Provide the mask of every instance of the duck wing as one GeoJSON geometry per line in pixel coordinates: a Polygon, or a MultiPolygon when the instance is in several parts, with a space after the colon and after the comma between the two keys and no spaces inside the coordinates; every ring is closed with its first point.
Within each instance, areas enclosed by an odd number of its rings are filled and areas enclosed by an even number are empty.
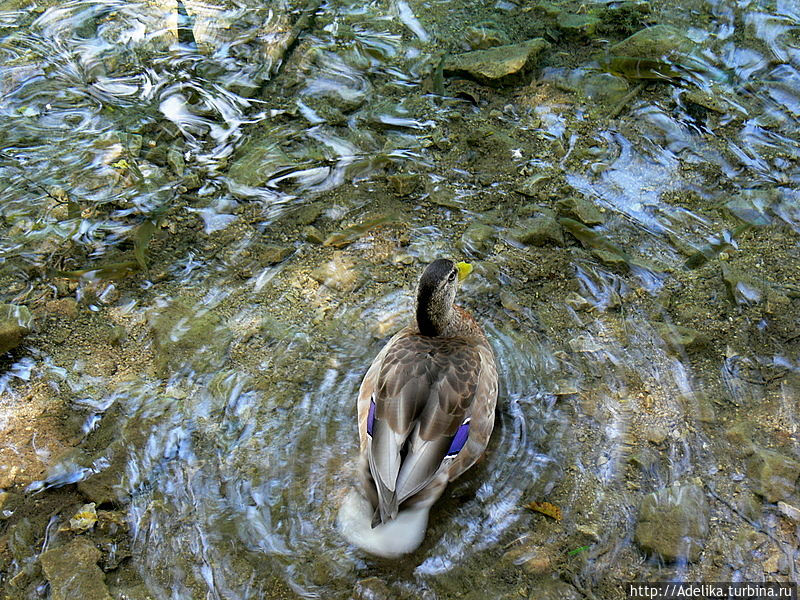
{"type": "Polygon", "coordinates": [[[399,504],[422,490],[433,480],[444,464],[452,461],[469,436],[469,415],[481,372],[481,355],[473,341],[461,338],[446,338],[409,335],[395,338],[389,345],[383,357],[370,400],[367,421],[367,458],[378,496],[375,524],[388,521],[397,515],[399,504]]]}

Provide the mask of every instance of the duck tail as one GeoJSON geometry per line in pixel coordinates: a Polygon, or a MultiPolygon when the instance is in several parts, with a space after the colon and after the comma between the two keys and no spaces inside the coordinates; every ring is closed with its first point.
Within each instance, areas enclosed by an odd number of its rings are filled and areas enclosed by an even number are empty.
{"type": "Polygon", "coordinates": [[[370,502],[355,490],[351,490],[345,498],[340,508],[337,521],[338,528],[345,539],[352,544],[371,554],[386,558],[395,558],[413,551],[422,543],[425,534],[430,506],[401,510],[394,519],[374,526],[372,525],[374,510],[370,502]]]}

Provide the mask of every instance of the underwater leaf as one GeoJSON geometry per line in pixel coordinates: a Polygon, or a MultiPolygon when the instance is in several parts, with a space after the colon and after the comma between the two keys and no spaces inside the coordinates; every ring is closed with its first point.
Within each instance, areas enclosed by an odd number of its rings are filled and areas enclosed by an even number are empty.
{"type": "Polygon", "coordinates": [[[331,233],[325,240],[323,246],[331,246],[335,248],[340,248],[346,246],[355,241],[370,230],[393,220],[396,216],[392,214],[387,214],[365,219],[365,220],[342,231],[331,233]]]}
{"type": "Polygon", "coordinates": [[[546,515],[558,521],[562,519],[561,509],[549,502],[531,502],[524,505],[524,508],[546,515]]]}
{"type": "Polygon", "coordinates": [[[64,530],[79,532],[83,532],[93,528],[97,520],[96,506],[94,502],[83,505],[78,511],[69,521],[69,527],[61,529],[64,530]]]}
{"type": "Polygon", "coordinates": [[[79,203],[73,200],[68,200],[67,205],[67,215],[69,220],[80,218],[82,212],[79,203]]]}
{"type": "Polygon", "coordinates": [[[112,280],[124,278],[139,270],[139,264],[135,261],[126,261],[118,263],[112,263],[99,267],[87,269],[71,271],[53,270],[52,274],[56,276],[70,279],[103,280],[112,280]]]}
{"type": "Polygon", "coordinates": [[[645,269],[655,273],[664,272],[661,268],[644,259],[633,257],[607,239],[599,232],[573,219],[564,217],[558,219],[558,223],[578,240],[600,260],[605,264],[610,265],[621,263],[645,269]]]}
{"type": "Polygon", "coordinates": [[[684,268],[691,270],[698,268],[710,260],[718,257],[720,253],[736,247],[734,239],[753,226],[751,223],[744,223],[736,228],[733,232],[723,231],[721,236],[712,238],[707,245],[702,247],[684,262],[684,268]]]}
{"type": "Polygon", "coordinates": [[[134,246],[134,255],[137,263],[142,270],[147,270],[146,253],[149,244],[155,231],[156,225],[154,221],[148,219],[138,226],[133,234],[134,246]]]}
{"type": "Polygon", "coordinates": [[[769,216],[764,212],[764,208],[760,206],[750,198],[742,197],[738,197],[727,202],[725,206],[733,215],[748,224],[755,226],[765,226],[770,224],[771,220],[769,216]]]}
{"type": "Polygon", "coordinates": [[[574,549],[570,551],[567,553],[569,556],[573,556],[590,548],[590,546],[589,545],[585,545],[574,549]]]}
{"type": "Polygon", "coordinates": [[[704,61],[688,56],[682,56],[677,60],[656,59],[652,58],[611,55],[599,60],[601,70],[627,79],[638,80],[658,80],[671,82],[686,81],[692,81],[697,82],[698,76],[721,83],[730,81],[730,75],[704,61]]]}
{"type": "Polygon", "coordinates": [[[629,79],[658,80],[676,80],[682,77],[681,71],[672,63],[660,60],[623,56],[609,56],[600,61],[600,67],[603,71],[629,79]]]}

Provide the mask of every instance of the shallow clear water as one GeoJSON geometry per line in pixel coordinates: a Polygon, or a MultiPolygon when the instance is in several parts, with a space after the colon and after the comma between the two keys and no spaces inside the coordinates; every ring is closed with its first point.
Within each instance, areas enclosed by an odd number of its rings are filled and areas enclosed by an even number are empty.
{"type": "MultiPolygon", "coordinates": [[[[77,537],[66,525],[79,506],[74,495],[39,528],[33,502],[64,490],[123,513],[128,528],[103,554],[131,553],[105,571],[114,598],[400,598],[625,596],[621,585],[632,580],[796,580],[800,527],[782,512],[744,447],[774,450],[792,462],[800,459],[798,323],[798,127],[800,70],[796,4],[702,2],[680,8],[653,5],[637,26],[671,23],[693,42],[690,74],[670,83],[617,79],[624,93],[607,101],[611,83],[597,91],[597,58],[626,35],[611,32],[575,38],[534,5],[398,2],[373,3],[127,3],[0,4],[0,273],[9,291],[1,299],[30,305],[40,325],[0,376],[4,428],[27,397],[44,398],[66,414],[74,451],[32,444],[46,473],[28,486],[25,504],[5,515],[15,551],[3,565],[5,590],[26,598],[47,598],[49,575],[31,567],[42,553],[77,537]],[[425,263],[439,256],[464,256],[477,266],[458,298],[484,325],[498,359],[501,382],[496,428],[486,458],[451,487],[435,508],[424,546],[398,563],[378,562],[345,543],[334,527],[339,503],[352,483],[357,447],[354,397],[367,366],[389,337],[410,318],[414,282],[425,263]],[[443,54],[466,51],[463,26],[489,20],[517,41],[543,35],[552,43],[536,83],[495,89],[447,77],[443,96],[432,93],[443,54]],[[689,561],[651,557],[634,538],[644,495],[676,484],[698,484],[711,508],[707,550],[689,561]],[[520,233],[532,215],[551,215],[557,201],[578,195],[600,211],[602,225],[554,224],[562,239],[530,244],[520,233]],[[564,516],[557,522],[522,507],[537,500],[557,504],[564,516]],[[60,314],[49,302],[76,298],[77,314],[60,314]],[[677,341],[670,324],[689,327],[697,339],[677,341]],[[742,421],[753,426],[743,443],[732,431],[742,421]],[[33,523],[29,537],[18,523],[23,513],[33,523]]],[[[780,501],[800,507],[796,473],[780,501]]],[[[557,9],[579,15],[588,10],[566,4],[557,9]]]]}

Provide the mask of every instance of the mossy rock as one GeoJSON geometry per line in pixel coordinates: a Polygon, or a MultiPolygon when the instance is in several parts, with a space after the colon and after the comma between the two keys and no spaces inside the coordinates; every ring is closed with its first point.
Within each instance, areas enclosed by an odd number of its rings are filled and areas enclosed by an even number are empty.
{"type": "Polygon", "coordinates": [[[798,478],[800,478],[800,461],[793,459],[771,450],[759,449],[752,454],[748,460],[747,467],[747,472],[755,491],[769,502],[776,502],[780,500],[785,500],[798,496],[798,478]]]}
{"type": "Polygon", "coordinates": [[[28,308],[22,305],[4,304],[0,304],[0,355],[17,347],[21,344],[22,340],[30,331],[33,318],[28,308]]]}
{"type": "Polygon", "coordinates": [[[105,582],[105,576],[97,564],[101,556],[100,552],[91,541],[83,537],[77,537],[67,544],[53,548],[43,553],[40,558],[43,571],[50,585],[50,599],[55,600],[112,600],[105,582]]]}
{"type": "Polygon", "coordinates": [[[513,237],[518,241],[526,245],[535,246],[542,246],[547,244],[564,245],[564,238],[563,231],[553,215],[554,214],[548,212],[525,220],[518,224],[513,233],[513,237]]]}
{"type": "Polygon", "coordinates": [[[232,340],[232,333],[224,324],[222,318],[205,307],[196,307],[183,300],[178,300],[148,315],[154,347],[154,357],[157,373],[161,376],[166,376],[172,371],[188,368],[201,373],[215,370],[222,366],[227,358],[228,348],[232,340]]]}
{"type": "Polygon", "coordinates": [[[675,561],[684,557],[693,562],[697,560],[704,546],[709,529],[709,506],[702,489],[693,483],[661,489],[645,496],[641,502],[635,536],[636,543],[648,553],[657,555],[667,561],[675,561]]]}

